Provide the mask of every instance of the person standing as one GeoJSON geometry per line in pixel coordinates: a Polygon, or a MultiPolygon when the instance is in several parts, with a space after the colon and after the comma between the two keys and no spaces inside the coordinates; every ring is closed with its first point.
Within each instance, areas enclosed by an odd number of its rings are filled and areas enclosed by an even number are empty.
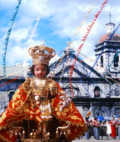
{"type": "Polygon", "coordinates": [[[114,140],[116,137],[116,121],[114,117],[113,116],[111,122],[110,120],[111,128],[111,136],[114,140]]]}
{"type": "Polygon", "coordinates": [[[86,124],[88,129],[89,130],[85,132],[85,138],[88,140],[91,136],[91,127],[89,117],[86,117],[85,120],[86,120],[86,124]]]}
{"type": "Polygon", "coordinates": [[[108,119],[106,122],[106,133],[109,140],[112,130],[111,129],[111,125],[108,119]]]}
{"type": "Polygon", "coordinates": [[[93,123],[93,130],[94,136],[96,140],[99,140],[100,133],[99,135],[100,131],[99,133],[99,127],[100,125],[97,118],[94,118],[93,123]]]}
{"type": "Polygon", "coordinates": [[[117,122],[118,130],[118,137],[120,141],[120,117],[119,117],[117,122]]]}

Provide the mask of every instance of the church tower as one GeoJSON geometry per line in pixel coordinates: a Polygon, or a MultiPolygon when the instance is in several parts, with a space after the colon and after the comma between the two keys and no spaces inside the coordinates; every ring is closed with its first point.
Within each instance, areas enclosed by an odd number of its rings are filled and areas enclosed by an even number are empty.
{"type": "Polygon", "coordinates": [[[110,22],[106,24],[106,34],[101,37],[98,44],[96,46],[95,50],[95,54],[97,58],[97,70],[102,73],[106,76],[106,75],[114,78],[120,77],[120,35],[118,34],[116,34],[116,32],[119,27],[119,24],[116,28],[115,25],[115,24],[111,22],[110,22]]]}

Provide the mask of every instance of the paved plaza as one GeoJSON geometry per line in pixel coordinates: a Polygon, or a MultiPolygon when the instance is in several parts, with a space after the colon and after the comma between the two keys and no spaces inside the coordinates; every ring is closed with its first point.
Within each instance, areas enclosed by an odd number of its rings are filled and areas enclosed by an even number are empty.
{"type": "Polygon", "coordinates": [[[107,137],[104,137],[103,140],[95,140],[92,136],[91,138],[87,140],[84,138],[79,139],[81,140],[76,140],[73,142],[120,142],[120,139],[119,141],[118,137],[115,139],[107,139],[107,137]]]}

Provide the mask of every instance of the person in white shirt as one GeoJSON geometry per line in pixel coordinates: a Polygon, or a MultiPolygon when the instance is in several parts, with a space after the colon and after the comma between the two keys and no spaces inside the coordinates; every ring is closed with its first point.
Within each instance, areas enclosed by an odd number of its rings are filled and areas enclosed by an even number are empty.
{"type": "Polygon", "coordinates": [[[112,131],[111,128],[110,122],[108,121],[106,121],[106,126],[107,130],[106,128],[106,133],[108,137],[108,140],[110,136],[112,131]]]}

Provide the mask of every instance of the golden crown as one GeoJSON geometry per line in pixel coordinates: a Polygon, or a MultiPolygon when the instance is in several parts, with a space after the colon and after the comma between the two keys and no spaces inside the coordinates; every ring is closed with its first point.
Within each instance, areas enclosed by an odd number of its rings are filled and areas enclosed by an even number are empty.
{"type": "Polygon", "coordinates": [[[35,45],[37,46],[30,47],[28,51],[30,56],[32,57],[33,63],[34,64],[38,64],[42,63],[43,64],[47,64],[48,65],[51,58],[55,56],[56,52],[55,54],[55,50],[47,46],[43,45],[35,45]]]}

